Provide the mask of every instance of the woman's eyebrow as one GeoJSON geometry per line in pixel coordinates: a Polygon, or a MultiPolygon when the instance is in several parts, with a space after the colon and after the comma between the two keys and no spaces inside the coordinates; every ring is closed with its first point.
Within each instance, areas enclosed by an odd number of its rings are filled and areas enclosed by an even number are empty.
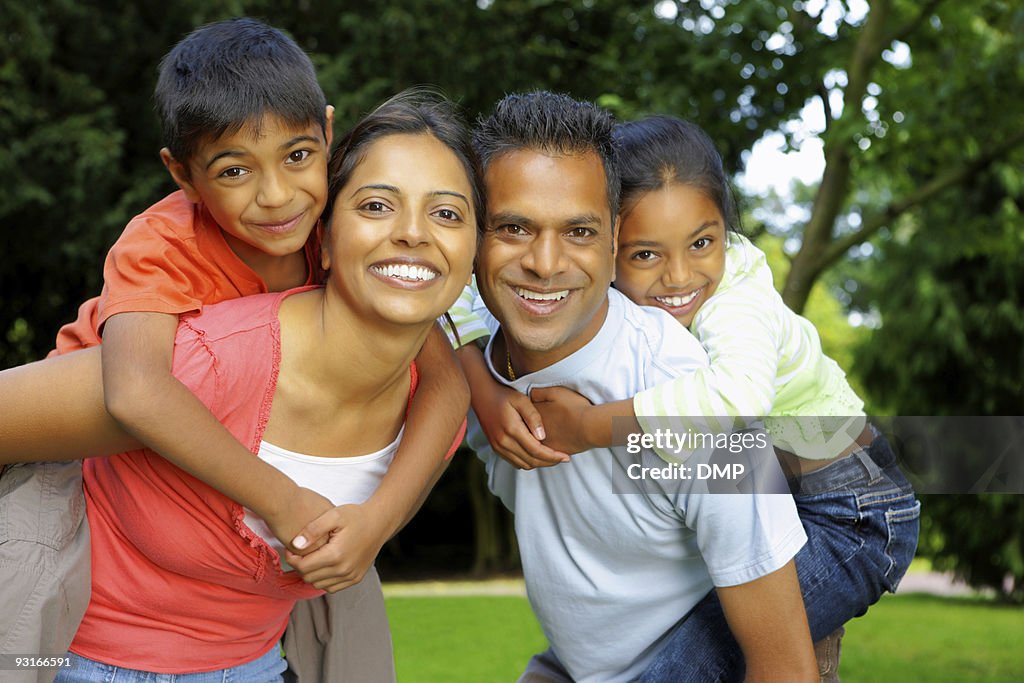
{"type": "Polygon", "coordinates": [[[355,189],[350,196],[350,197],[354,196],[360,192],[366,190],[383,190],[398,195],[402,194],[400,189],[396,186],[385,184],[368,184],[355,189]]]}
{"type": "Polygon", "coordinates": [[[452,196],[460,199],[468,205],[469,201],[466,196],[458,192],[450,190],[437,190],[430,193],[429,192],[430,196],[452,196]]]}

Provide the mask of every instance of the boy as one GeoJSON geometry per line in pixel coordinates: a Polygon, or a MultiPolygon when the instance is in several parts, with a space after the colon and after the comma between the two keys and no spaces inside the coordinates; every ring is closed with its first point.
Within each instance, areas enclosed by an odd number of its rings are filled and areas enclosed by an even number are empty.
{"type": "MultiPolygon", "coordinates": [[[[297,552],[308,552],[318,539],[295,537],[331,504],[252,456],[169,371],[178,315],[229,298],[311,284],[318,280],[318,221],[326,199],[326,166],[333,120],[307,54],[280,32],[252,19],[236,19],[204,26],[183,39],[162,61],[155,96],[166,144],[160,157],[180,189],[132,220],[106,259],[104,293],[81,306],[78,320],[60,331],[55,354],[103,343],[103,393],[108,412],[126,433],[261,516],[285,545],[297,552]]],[[[81,465],[50,463],[5,471],[0,487],[0,519],[10,513],[10,540],[57,563],[48,582],[36,583],[25,575],[35,561],[0,562],[9,597],[4,602],[12,631],[0,637],[2,652],[56,654],[66,652],[89,594],[88,530],[82,516],[81,465]],[[60,505],[53,516],[60,533],[41,527],[37,517],[13,514],[47,505],[60,505]],[[54,485],[64,487],[54,501],[54,485]]],[[[351,584],[360,581],[381,547],[415,511],[424,482],[433,482],[443,466],[442,458],[462,422],[469,397],[444,336],[435,331],[418,360],[422,384],[408,416],[410,435],[377,493],[365,505],[349,508],[349,523],[333,533],[345,535],[351,548],[351,584]],[[424,422],[427,407],[450,405],[443,415],[432,414],[429,430],[424,422]],[[414,444],[422,444],[431,457],[402,456],[414,444]]],[[[0,540],[0,552],[17,552],[17,548],[0,540]]]]}

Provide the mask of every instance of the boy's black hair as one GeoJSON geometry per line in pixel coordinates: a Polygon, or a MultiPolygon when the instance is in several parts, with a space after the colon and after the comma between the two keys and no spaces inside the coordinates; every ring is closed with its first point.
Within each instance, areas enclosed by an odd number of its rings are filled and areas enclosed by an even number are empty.
{"type": "Polygon", "coordinates": [[[498,102],[492,114],[479,120],[472,139],[485,171],[493,159],[517,150],[531,150],[562,155],[573,155],[594,152],[600,158],[605,172],[608,200],[613,222],[618,212],[620,189],[616,144],[613,137],[614,119],[611,113],[590,102],[576,100],[567,95],[541,91],[508,95],[498,102]]]}
{"type": "Polygon", "coordinates": [[[338,143],[328,164],[328,196],[323,215],[329,220],[337,196],[366,154],[367,148],[375,141],[385,136],[404,134],[409,135],[424,134],[431,135],[447,147],[460,161],[470,182],[478,235],[482,230],[485,213],[485,198],[479,164],[467,124],[455,105],[440,93],[429,88],[418,87],[405,90],[390,98],[360,120],[338,143]]]}
{"type": "Polygon", "coordinates": [[[626,209],[643,195],[674,183],[691,186],[705,194],[718,208],[728,229],[739,232],[739,217],[729,177],[724,170],[720,155],[707,134],[696,124],[670,116],[652,116],[641,120],[617,125],[614,134],[619,146],[623,205],[626,209]]]}
{"type": "Polygon", "coordinates": [[[196,29],[178,43],[161,61],[154,96],[165,145],[177,161],[186,167],[203,142],[236,132],[249,123],[258,128],[265,115],[272,114],[296,128],[318,123],[326,134],[326,100],[309,57],[295,42],[280,31],[254,19],[242,17],[208,24],[196,29]]]}

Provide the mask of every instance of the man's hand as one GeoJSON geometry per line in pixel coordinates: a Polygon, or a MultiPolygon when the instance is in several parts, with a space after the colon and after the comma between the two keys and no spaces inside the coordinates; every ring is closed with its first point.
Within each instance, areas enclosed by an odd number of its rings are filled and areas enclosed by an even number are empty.
{"type": "Polygon", "coordinates": [[[380,517],[367,504],[359,505],[344,505],[332,508],[305,526],[300,535],[307,539],[324,537],[328,539],[325,545],[303,556],[286,550],[285,559],[302,577],[306,582],[331,594],[360,582],[373,563],[389,535],[378,521],[380,517]]]}

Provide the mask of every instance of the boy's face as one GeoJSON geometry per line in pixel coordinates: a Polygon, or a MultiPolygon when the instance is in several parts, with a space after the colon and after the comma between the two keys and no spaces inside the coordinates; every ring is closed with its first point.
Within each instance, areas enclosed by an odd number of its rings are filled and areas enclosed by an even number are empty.
{"type": "Polygon", "coordinates": [[[228,244],[243,261],[258,271],[267,263],[267,257],[278,258],[300,252],[321,215],[327,196],[327,164],[330,142],[332,110],[328,108],[327,140],[317,122],[301,128],[292,127],[273,115],[266,115],[258,125],[249,122],[236,132],[201,144],[186,169],[164,149],[161,154],[165,164],[190,201],[203,204],[223,231],[228,244]]]}
{"type": "Polygon", "coordinates": [[[607,290],[614,275],[613,224],[608,204],[605,172],[597,153],[551,156],[536,150],[516,150],[492,160],[485,174],[488,213],[485,234],[478,251],[477,282],[488,308],[501,323],[512,359],[529,373],[548,366],[583,347],[601,329],[607,308],[607,290]]]}

